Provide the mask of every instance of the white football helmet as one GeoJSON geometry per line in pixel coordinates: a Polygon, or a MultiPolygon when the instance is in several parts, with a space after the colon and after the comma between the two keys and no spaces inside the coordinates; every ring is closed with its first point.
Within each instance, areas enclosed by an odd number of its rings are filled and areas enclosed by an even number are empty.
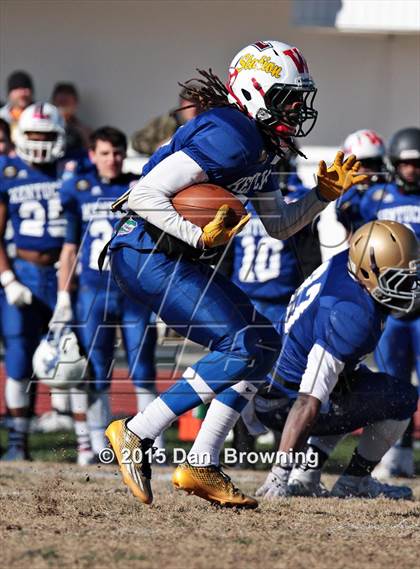
{"type": "Polygon", "coordinates": [[[258,41],[241,50],[230,63],[227,87],[229,94],[229,101],[247,112],[249,116],[253,118],[267,127],[278,136],[289,137],[302,137],[307,135],[315,125],[318,113],[313,107],[313,102],[317,91],[313,80],[309,73],[306,60],[297,48],[277,41],[258,41]]]}
{"type": "Polygon", "coordinates": [[[383,139],[373,130],[361,129],[348,135],[343,144],[343,150],[346,156],[353,154],[360,160],[375,158],[383,159],[385,155],[385,147],[383,139]]]}
{"type": "Polygon", "coordinates": [[[53,105],[49,103],[35,103],[26,108],[22,113],[17,124],[15,139],[16,149],[18,156],[27,162],[37,164],[52,163],[64,155],[65,143],[65,132],[63,120],[57,108],[53,105]],[[30,140],[27,133],[41,133],[49,135],[50,140],[30,140]]]}
{"type": "Polygon", "coordinates": [[[86,358],[80,354],[79,346],[76,335],[67,327],[58,338],[51,337],[43,339],[36,350],[33,357],[33,371],[38,380],[51,388],[67,389],[73,386],[77,386],[84,378],[87,362],[86,358]]]}

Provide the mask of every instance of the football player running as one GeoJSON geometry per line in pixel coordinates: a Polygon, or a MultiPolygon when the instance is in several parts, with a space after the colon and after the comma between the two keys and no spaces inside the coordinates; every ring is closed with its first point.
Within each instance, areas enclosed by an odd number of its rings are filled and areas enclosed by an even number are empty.
{"type": "MultiPolygon", "coordinates": [[[[376,218],[394,220],[408,225],[420,239],[420,129],[412,127],[400,130],[391,137],[388,148],[388,156],[393,176],[393,183],[376,185],[367,192],[361,203],[361,213],[367,221],[376,218]]],[[[417,312],[411,315],[391,315],[387,320],[384,331],[375,354],[376,362],[380,370],[399,378],[405,382],[410,382],[413,369],[416,369],[417,375],[420,379],[420,319],[417,312]]],[[[414,461],[412,445],[412,423],[400,442],[387,453],[376,474],[382,478],[396,476],[406,476],[410,477],[414,475],[414,461]]]]}
{"type": "MultiPolygon", "coordinates": [[[[332,201],[353,185],[365,180],[353,155],[343,162],[343,153],[338,153],[333,165],[328,170],[324,162],[320,163],[317,186],[300,200],[290,204],[285,203],[272,172],[284,149],[296,150],[290,138],[306,136],[315,124],[317,113],[313,106],[316,89],[303,56],[297,48],[275,41],[259,41],[241,50],[231,62],[227,87],[211,72],[202,72],[201,89],[191,89],[191,96],[206,111],[177,130],[171,141],[155,153],[143,169],[143,177],[127,198],[132,215],[118,230],[110,246],[112,272],[118,284],[131,300],[146,304],[169,326],[184,336],[211,349],[210,353],[186,370],[182,378],[135,417],[111,423],[106,432],[118,460],[124,481],[140,501],[150,504],[153,498],[151,487],[150,450],[156,437],[184,412],[217,396],[219,406],[214,409],[220,420],[236,404],[246,403],[257,391],[256,385],[270,370],[280,350],[280,338],[271,323],[256,311],[248,298],[238,287],[200,261],[216,248],[225,246],[247,223],[249,216],[245,216],[233,229],[225,226],[226,205],[221,208],[213,220],[202,229],[180,216],[171,204],[171,197],[184,188],[207,181],[225,187],[235,195],[254,198],[253,204],[269,235],[278,239],[285,239],[307,224],[332,201]]],[[[212,487],[215,502],[254,508],[257,501],[242,494],[216,464],[210,463],[200,470],[203,488],[212,487]]],[[[193,476],[195,467],[187,463],[183,471],[184,479],[193,476]]]]}
{"type": "Polygon", "coordinates": [[[59,191],[61,183],[58,173],[58,161],[64,152],[64,127],[57,109],[49,103],[36,103],[22,111],[16,130],[16,157],[0,156],[0,280],[6,300],[2,307],[2,331],[5,344],[5,364],[7,374],[5,392],[5,399],[9,413],[8,448],[2,460],[18,460],[28,458],[27,445],[30,400],[29,381],[32,375],[32,356],[47,328],[56,300],[56,272],[54,265],[59,257],[65,230],[65,222],[61,214],[59,191]],[[6,224],[10,218],[12,224],[16,249],[16,257],[13,261],[8,257],[4,239],[6,224]]]}
{"type": "Polygon", "coordinates": [[[343,151],[346,157],[354,153],[357,157],[361,164],[360,171],[368,176],[365,182],[353,186],[350,191],[345,194],[342,199],[338,200],[336,209],[337,213],[337,218],[344,226],[350,234],[361,226],[365,221],[362,216],[360,210],[361,201],[366,192],[372,185],[386,181],[386,169],[384,160],[385,156],[385,145],[382,138],[373,130],[362,129],[352,133],[346,138],[343,144],[343,151]]]}
{"type": "Polygon", "coordinates": [[[109,399],[108,393],[112,374],[116,328],[120,327],[128,361],[129,374],[135,386],[139,411],[144,409],[155,398],[154,381],[155,377],[154,352],[156,334],[155,327],[150,324],[151,312],[148,307],[130,301],[119,289],[110,277],[108,259],[103,266],[103,274],[99,270],[97,257],[111,237],[114,224],[121,215],[112,212],[110,206],[138,177],[122,172],[127,145],[126,137],[122,132],[112,127],[102,127],[91,134],[89,157],[96,168],[65,182],[60,193],[67,226],[65,240],[60,259],[57,303],[50,326],[55,333],[67,324],[73,323],[83,350],[90,364],[85,388],[74,387],[71,391],[72,406],[78,443],[78,463],[83,465],[90,462],[105,446],[104,432],[110,420],[109,399]],[[72,294],[76,268],[78,284],[73,300],[72,294]]]}

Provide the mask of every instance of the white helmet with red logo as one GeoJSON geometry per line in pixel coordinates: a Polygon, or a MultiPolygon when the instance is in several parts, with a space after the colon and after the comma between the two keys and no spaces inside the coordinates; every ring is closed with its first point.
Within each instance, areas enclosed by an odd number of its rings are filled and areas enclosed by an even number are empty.
{"type": "Polygon", "coordinates": [[[349,134],[343,143],[343,150],[346,156],[353,154],[360,160],[375,158],[383,158],[385,155],[385,147],[383,139],[373,130],[363,129],[349,134]]]}
{"type": "Polygon", "coordinates": [[[15,141],[16,145],[16,151],[19,157],[28,162],[38,164],[54,162],[64,155],[65,137],[64,122],[57,108],[53,105],[49,103],[35,103],[26,108],[22,113],[18,122],[15,141]],[[34,140],[29,137],[27,133],[41,133],[45,135],[46,140],[34,140]]]}
{"type": "Polygon", "coordinates": [[[287,44],[276,41],[258,41],[241,50],[234,58],[230,64],[227,88],[229,92],[229,101],[246,111],[248,115],[264,125],[277,135],[287,137],[300,137],[305,136],[312,130],[317,118],[317,112],[313,107],[313,103],[316,92],[315,84],[309,72],[306,60],[298,49],[287,44]]]}

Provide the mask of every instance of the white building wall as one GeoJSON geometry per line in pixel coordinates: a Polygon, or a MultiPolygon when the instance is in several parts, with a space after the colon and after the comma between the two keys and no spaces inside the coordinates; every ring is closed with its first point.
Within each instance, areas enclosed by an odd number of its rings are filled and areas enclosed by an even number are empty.
{"type": "Polygon", "coordinates": [[[278,39],[295,44],[303,50],[319,88],[318,100],[319,120],[314,131],[305,142],[314,145],[337,146],[348,132],[363,127],[374,128],[387,137],[399,127],[420,123],[420,35],[346,34],[335,31],[324,32],[290,27],[290,0],[249,2],[245,1],[202,1],[80,0],[0,0],[0,95],[4,100],[6,77],[13,69],[22,68],[32,73],[36,83],[38,99],[48,97],[55,81],[72,80],[79,86],[82,97],[81,116],[94,127],[106,123],[118,126],[130,134],[153,116],[174,105],[178,90],[177,81],[194,76],[195,67],[211,67],[224,78],[227,65],[234,53],[246,44],[257,39],[278,39]]]}

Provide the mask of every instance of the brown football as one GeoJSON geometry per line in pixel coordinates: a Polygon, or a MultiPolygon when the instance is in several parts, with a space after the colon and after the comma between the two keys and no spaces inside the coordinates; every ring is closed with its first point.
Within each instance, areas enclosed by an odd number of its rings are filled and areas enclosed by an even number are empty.
{"type": "Polygon", "coordinates": [[[226,204],[230,207],[226,222],[226,227],[234,227],[247,212],[239,199],[222,187],[212,184],[207,184],[203,183],[188,187],[176,194],[172,200],[172,204],[179,214],[189,221],[202,228],[214,218],[217,212],[222,205],[226,204]]]}

